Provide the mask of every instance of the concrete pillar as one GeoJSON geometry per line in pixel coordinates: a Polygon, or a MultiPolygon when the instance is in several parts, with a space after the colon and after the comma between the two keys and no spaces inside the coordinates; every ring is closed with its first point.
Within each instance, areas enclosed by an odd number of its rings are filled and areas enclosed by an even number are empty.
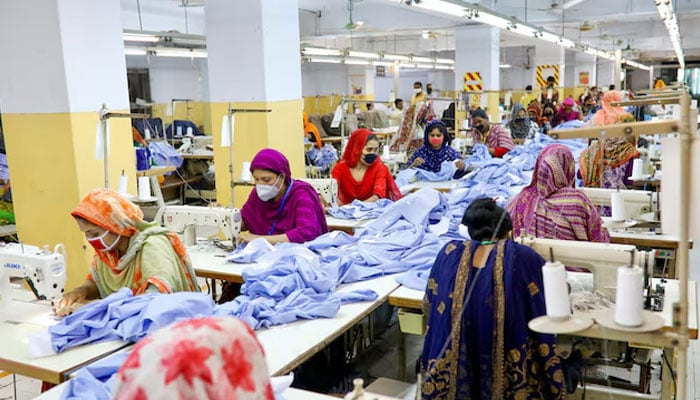
{"type": "Polygon", "coordinates": [[[456,45],[454,75],[455,88],[462,92],[465,73],[480,72],[483,82],[483,89],[485,93],[480,99],[480,106],[486,108],[493,122],[499,120],[498,102],[500,86],[499,58],[500,50],[500,29],[485,25],[457,27],[455,31],[456,45]]]}
{"type": "MultiPolygon", "coordinates": [[[[240,177],[242,162],[250,161],[261,148],[272,147],[284,153],[290,162],[293,176],[305,176],[302,128],[302,107],[298,1],[252,0],[248,1],[208,0],[205,6],[210,101],[209,110],[213,131],[216,174],[217,200],[223,204],[230,204],[229,148],[221,146],[221,122],[227,111],[229,102],[235,108],[271,108],[271,113],[242,113],[235,116],[235,128],[233,171],[235,177],[240,177]]],[[[235,204],[240,207],[246,201],[250,188],[236,188],[235,204]]]]}
{"type": "Polygon", "coordinates": [[[546,80],[549,75],[554,76],[555,80],[555,85],[559,93],[559,101],[561,102],[565,96],[564,90],[566,73],[565,48],[556,44],[540,41],[538,41],[535,47],[533,75],[533,90],[541,90],[546,84],[546,80]],[[554,72],[554,68],[542,68],[538,76],[538,66],[558,66],[558,73],[554,72]]]}
{"type": "MultiPolygon", "coordinates": [[[[128,112],[129,104],[126,68],[122,35],[119,0],[38,0],[32,1],[9,0],[0,2],[0,53],[3,59],[0,63],[0,103],[19,239],[29,244],[36,245],[63,243],[67,249],[68,290],[83,282],[94,253],[70,215],[71,211],[88,192],[104,185],[103,160],[95,160],[95,145],[98,110],[104,102],[111,111],[128,112]]],[[[121,171],[125,170],[131,181],[131,192],[135,193],[135,162],[130,121],[125,119],[110,120],[109,172],[112,189],[116,188],[121,171]]]]}

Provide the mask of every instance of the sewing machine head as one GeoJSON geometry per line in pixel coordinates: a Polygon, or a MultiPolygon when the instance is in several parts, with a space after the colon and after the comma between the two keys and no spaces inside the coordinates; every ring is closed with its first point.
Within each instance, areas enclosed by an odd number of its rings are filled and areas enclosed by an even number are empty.
{"type": "MultiPolygon", "coordinates": [[[[643,268],[648,265],[646,261],[647,254],[636,250],[635,246],[627,245],[548,239],[529,237],[517,238],[517,242],[532,248],[545,259],[549,260],[551,247],[555,259],[568,267],[585,268],[593,274],[593,285],[594,289],[614,298],[617,278],[617,268],[623,265],[629,265],[634,255],[634,263],[643,268]]],[[[649,268],[653,272],[653,264],[649,268]]]]}
{"type": "Polygon", "coordinates": [[[62,245],[57,245],[52,253],[48,248],[40,249],[36,246],[24,245],[13,243],[0,244],[0,295],[4,299],[9,298],[11,289],[9,282],[10,278],[22,278],[26,280],[34,294],[39,299],[57,300],[62,297],[65,289],[66,277],[65,251],[62,245]]]}
{"type": "Polygon", "coordinates": [[[163,216],[163,226],[174,231],[179,234],[185,236],[184,241],[186,245],[193,245],[196,238],[195,227],[213,227],[218,228],[220,233],[228,240],[233,242],[240,235],[242,223],[242,219],[240,211],[235,208],[190,206],[165,206],[163,216]],[[186,234],[191,231],[193,235],[186,234]]]}
{"type": "MultiPolygon", "coordinates": [[[[643,214],[659,210],[658,203],[658,193],[640,190],[619,190],[623,194],[625,205],[625,214],[628,219],[638,218],[643,214]]],[[[592,188],[580,188],[591,201],[594,205],[601,206],[611,206],[611,193],[618,191],[614,189],[592,188]]]]}
{"type": "Polygon", "coordinates": [[[305,182],[311,184],[318,194],[323,200],[328,205],[337,205],[338,189],[338,184],[336,180],[332,178],[328,179],[299,179],[305,182]]]}

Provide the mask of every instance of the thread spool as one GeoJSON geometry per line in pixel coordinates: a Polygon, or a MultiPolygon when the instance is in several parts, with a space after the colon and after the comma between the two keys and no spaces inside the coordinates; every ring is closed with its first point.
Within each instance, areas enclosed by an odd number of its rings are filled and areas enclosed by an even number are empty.
{"type": "Polygon", "coordinates": [[[127,193],[128,182],[128,178],[126,175],[124,170],[123,169],[122,173],[119,178],[118,189],[118,193],[121,195],[126,195],[127,193]]]}
{"type": "Polygon", "coordinates": [[[139,177],[138,180],[138,198],[141,200],[146,200],[150,199],[151,195],[150,178],[148,177],[139,177]]]}
{"type": "Polygon", "coordinates": [[[639,180],[643,179],[643,160],[639,158],[633,160],[633,167],[631,179],[634,180],[639,180]]]}
{"type": "Polygon", "coordinates": [[[566,271],[564,265],[559,262],[548,262],[542,267],[546,309],[547,315],[550,319],[557,321],[563,321],[569,319],[571,315],[571,310],[567,283],[566,280],[566,271]]]}
{"type": "Polygon", "coordinates": [[[643,270],[637,266],[622,266],[618,268],[617,277],[617,287],[616,294],[615,315],[614,320],[616,324],[628,327],[635,327],[640,326],[644,323],[643,308],[643,270]]]}
{"type": "Polygon", "coordinates": [[[183,135],[182,130],[182,126],[180,125],[179,124],[176,128],[176,136],[181,137],[183,135]]]}
{"type": "Polygon", "coordinates": [[[625,212],[624,195],[619,191],[611,193],[612,221],[617,222],[624,222],[626,218],[625,212]]]}
{"type": "Polygon", "coordinates": [[[241,181],[247,182],[252,180],[252,174],[250,170],[251,162],[243,162],[242,164],[241,177],[240,176],[241,181]]]}
{"type": "Polygon", "coordinates": [[[151,138],[151,132],[149,128],[145,128],[144,135],[145,136],[144,139],[146,140],[150,140],[151,138]]]}
{"type": "Polygon", "coordinates": [[[385,157],[389,157],[390,153],[390,149],[389,145],[384,145],[383,148],[383,156],[385,157]]]}
{"type": "Polygon", "coordinates": [[[193,128],[191,127],[187,127],[186,132],[186,136],[190,137],[194,136],[193,133],[193,128]]]}

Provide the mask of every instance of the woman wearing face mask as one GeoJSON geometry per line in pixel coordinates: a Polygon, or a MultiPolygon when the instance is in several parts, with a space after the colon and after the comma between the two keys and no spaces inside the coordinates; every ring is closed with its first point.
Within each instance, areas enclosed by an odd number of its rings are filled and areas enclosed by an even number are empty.
{"type": "Polygon", "coordinates": [[[453,178],[457,179],[466,174],[465,165],[459,153],[450,146],[452,139],[444,123],[439,120],[435,120],[427,125],[424,134],[424,145],[415,151],[409,160],[408,165],[412,168],[418,168],[433,172],[439,172],[443,161],[455,161],[457,169],[454,174],[453,178]]]}
{"type": "Polygon", "coordinates": [[[513,107],[513,111],[512,113],[513,117],[507,126],[511,133],[511,137],[516,140],[532,139],[539,130],[538,124],[530,119],[528,114],[521,104],[516,102],[513,107]]]}
{"type": "Polygon", "coordinates": [[[181,291],[199,291],[192,266],[185,247],[175,233],[159,226],[158,222],[147,222],[143,220],[143,213],[139,208],[114,191],[106,189],[98,189],[88,194],[71,213],[83,233],[96,252],[87,281],[82,285],[67,293],[56,305],[57,316],[67,315],[88,301],[106,297],[124,287],[130,288],[135,295],[151,292],[171,293],[181,291]]]}
{"type": "Polygon", "coordinates": [[[242,232],[238,239],[238,243],[246,243],[260,237],[264,238],[272,244],[283,242],[301,243],[312,240],[328,231],[324,211],[317,193],[309,183],[292,179],[289,163],[285,156],[277,150],[267,148],[260,151],[252,160],[250,170],[255,182],[255,188],[250,194],[241,211],[244,227],[247,232],[242,232]]]}
{"type": "Polygon", "coordinates": [[[567,97],[562,103],[562,105],[559,110],[555,115],[551,123],[553,128],[565,122],[576,120],[581,120],[582,118],[581,114],[578,111],[574,110],[575,101],[571,97],[567,97]]]}
{"type": "Polygon", "coordinates": [[[394,201],[402,197],[400,192],[388,168],[382,163],[377,154],[379,147],[379,140],[368,129],[358,129],[352,133],[346,146],[342,159],[332,170],[332,177],[337,180],[339,187],[338,200],[340,205],[348,204],[355,200],[368,201],[373,202],[381,198],[387,198],[394,201]]]}
{"type": "Polygon", "coordinates": [[[486,145],[490,154],[494,157],[501,157],[514,148],[514,144],[507,130],[502,125],[491,125],[488,119],[488,116],[484,110],[480,109],[476,109],[471,113],[473,129],[471,133],[475,143],[482,143],[486,145]]]}

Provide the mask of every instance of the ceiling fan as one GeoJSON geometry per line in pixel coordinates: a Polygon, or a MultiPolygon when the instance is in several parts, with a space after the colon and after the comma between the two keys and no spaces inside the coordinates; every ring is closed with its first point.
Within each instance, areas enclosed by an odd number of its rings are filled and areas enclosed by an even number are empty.
{"type": "Polygon", "coordinates": [[[587,0],[552,0],[550,6],[546,8],[538,8],[539,11],[547,11],[553,13],[560,13],[570,9],[573,11],[572,7],[573,7],[587,0]]]}
{"type": "Polygon", "coordinates": [[[359,29],[364,25],[364,21],[354,21],[353,15],[354,13],[354,3],[358,0],[348,0],[347,4],[347,8],[349,13],[349,19],[348,23],[344,26],[345,29],[350,31],[354,31],[359,29]]]}

